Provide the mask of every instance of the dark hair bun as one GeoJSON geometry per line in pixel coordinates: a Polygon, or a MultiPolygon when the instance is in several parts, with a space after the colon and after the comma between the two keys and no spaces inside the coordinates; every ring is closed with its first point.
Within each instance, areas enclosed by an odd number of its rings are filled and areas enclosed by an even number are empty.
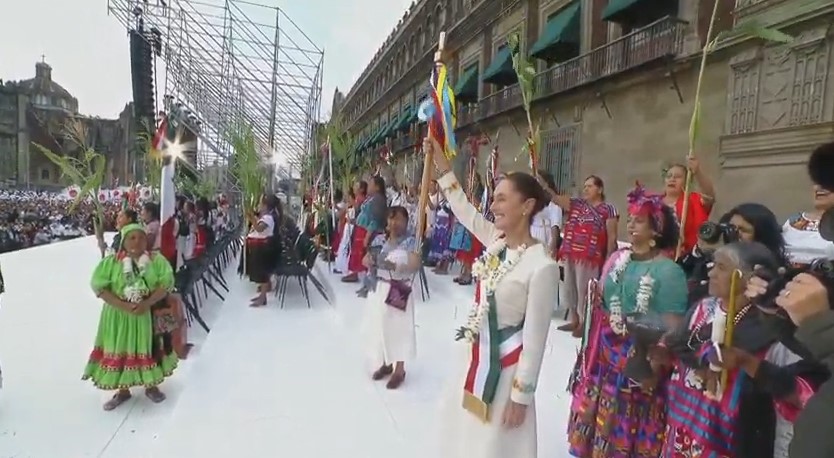
{"type": "Polygon", "coordinates": [[[550,203],[550,197],[547,191],[545,190],[534,176],[527,173],[519,172],[507,174],[506,179],[513,183],[516,190],[522,195],[524,199],[534,199],[535,203],[531,217],[543,210],[550,203]]]}

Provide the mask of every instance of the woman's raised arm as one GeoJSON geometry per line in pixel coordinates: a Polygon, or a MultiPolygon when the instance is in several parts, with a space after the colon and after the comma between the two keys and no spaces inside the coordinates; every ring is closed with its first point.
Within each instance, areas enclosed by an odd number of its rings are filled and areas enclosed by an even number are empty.
{"type": "Polygon", "coordinates": [[[485,245],[491,244],[499,235],[493,224],[486,219],[468,200],[459,182],[452,171],[448,161],[436,141],[428,136],[423,143],[425,153],[431,152],[437,169],[441,176],[437,181],[453,213],[460,223],[485,245]]]}

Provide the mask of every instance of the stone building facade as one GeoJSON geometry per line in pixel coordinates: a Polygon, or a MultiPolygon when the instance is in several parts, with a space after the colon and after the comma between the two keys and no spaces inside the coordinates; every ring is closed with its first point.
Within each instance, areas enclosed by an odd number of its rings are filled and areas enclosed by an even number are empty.
{"type": "MultiPolygon", "coordinates": [[[[501,170],[525,170],[528,162],[522,151],[527,124],[506,45],[507,35],[518,30],[524,39],[522,46],[536,61],[540,71],[535,78],[534,120],[543,131],[539,166],[555,174],[559,188],[572,193],[588,174],[603,177],[610,200],[623,209],[627,190],[638,180],[659,189],[662,184],[662,170],[671,163],[682,162],[689,149],[689,129],[702,50],[715,0],[422,0],[411,6],[339,106],[352,134],[360,137],[360,154],[378,155],[381,148],[393,152],[393,163],[403,160],[402,152],[414,152],[422,134],[414,109],[428,92],[428,79],[439,31],[447,31],[448,64],[459,101],[458,143],[465,146],[456,166],[462,171],[472,144],[479,144],[482,174],[486,157],[497,141],[501,170]]],[[[779,29],[796,37],[791,44],[766,43],[743,36],[722,40],[710,56],[704,75],[701,100],[702,117],[696,153],[719,188],[717,213],[743,201],[759,201],[771,207],[780,218],[809,206],[811,199],[804,163],[810,150],[819,143],[834,140],[834,83],[831,79],[834,3],[811,0],[719,0],[717,31],[741,28],[749,21],[779,29]]]]}
{"type": "Polygon", "coordinates": [[[88,144],[107,158],[107,168],[106,183],[125,183],[142,180],[144,163],[135,150],[135,130],[132,106],[128,103],[117,119],[105,119],[80,115],[78,109],[78,100],[52,78],[52,68],[44,62],[38,62],[36,66],[34,78],[0,85],[0,186],[36,189],[60,189],[67,185],[62,182],[59,169],[33,147],[31,143],[37,143],[58,154],[77,154],[77,147],[62,134],[68,119],[79,119],[87,130],[88,144]]]}

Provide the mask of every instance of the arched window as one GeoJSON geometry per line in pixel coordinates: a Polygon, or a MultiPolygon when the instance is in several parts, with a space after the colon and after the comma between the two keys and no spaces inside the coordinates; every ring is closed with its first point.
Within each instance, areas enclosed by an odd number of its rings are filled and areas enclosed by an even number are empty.
{"type": "Polygon", "coordinates": [[[430,46],[433,42],[435,38],[436,33],[435,32],[435,25],[432,20],[432,16],[430,13],[426,18],[425,24],[426,36],[425,42],[423,48],[424,50],[430,46]]]}

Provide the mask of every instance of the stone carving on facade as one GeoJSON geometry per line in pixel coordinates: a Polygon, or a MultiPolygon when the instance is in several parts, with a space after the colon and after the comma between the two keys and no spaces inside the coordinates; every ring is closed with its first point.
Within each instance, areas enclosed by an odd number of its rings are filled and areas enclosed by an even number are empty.
{"type": "Polygon", "coordinates": [[[815,29],[802,34],[790,45],[794,56],[794,70],[791,88],[791,103],[789,124],[793,126],[812,124],[831,120],[824,111],[827,94],[827,81],[831,67],[830,57],[832,44],[829,38],[828,29],[815,29]]]}
{"type": "Polygon", "coordinates": [[[780,3],[786,2],[784,0],[736,0],[736,6],[735,11],[738,16],[746,16],[772,7],[780,3]]]}
{"type": "Polygon", "coordinates": [[[788,127],[804,126],[832,120],[832,113],[827,113],[825,109],[828,98],[831,94],[826,88],[831,66],[831,50],[832,42],[828,29],[824,28],[809,30],[798,35],[792,43],[759,47],[742,52],[731,59],[728,92],[728,110],[726,132],[731,135],[771,130],[788,127]]]}
{"type": "Polygon", "coordinates": [[[756,123],[752,130],[768,130],[786,126],[791,103],[789,85],[793,68],[792,56],[790,48],[783,46],[765,48],[759,85],[760,89],[758,100],[758,111],[756,118],[756,123]]]}

